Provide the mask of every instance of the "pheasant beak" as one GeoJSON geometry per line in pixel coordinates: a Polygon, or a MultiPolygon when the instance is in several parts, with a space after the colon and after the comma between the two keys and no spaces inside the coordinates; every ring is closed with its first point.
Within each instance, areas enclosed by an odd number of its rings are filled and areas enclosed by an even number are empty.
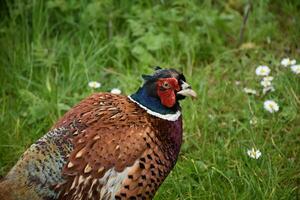
{"type": "Polygon", "coordinates": [[[197,93],[193,90],[192,89],[190,85],[183,81],[180,82],[182,83],[181,86],[182,89],[178,92],[176,93],[179,94],[183,96],[187,96],[185,97],[192,96],[190,97],[195,98],[197,97],[197,93]]]}

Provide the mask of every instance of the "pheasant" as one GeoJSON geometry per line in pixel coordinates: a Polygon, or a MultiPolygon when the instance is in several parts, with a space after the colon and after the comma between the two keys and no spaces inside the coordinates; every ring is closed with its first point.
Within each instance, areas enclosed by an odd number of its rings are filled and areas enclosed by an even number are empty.
{"type": "Polygon", "coordinates": [[[186,82],[184,75],[173,69],[162,69],[158,67],[152,75],[143,75],[144,83],[133,95],[125,96],[108,93],[96,93],[83,100],[69,111],[52,127],[50,131],[30,146],[0,184],[0,199],[11,200],[30,200],[53,199],[69,200],[124,199],[152,199],[159,187],[176,163],[182,141],[182,116],[179,101],[187,96],[196,97],[196,93],[186,82]]]}

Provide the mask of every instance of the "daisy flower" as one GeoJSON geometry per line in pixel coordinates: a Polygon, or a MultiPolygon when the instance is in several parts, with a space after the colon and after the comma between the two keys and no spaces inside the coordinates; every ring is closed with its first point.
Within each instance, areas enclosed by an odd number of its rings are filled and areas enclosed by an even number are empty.
{"type": "Polygon", "coordinates": [[[110,92],[110,93],[115,94],[121,94],[121,90],[117,88],[113,88],[110,92]]]}
{"type": "Polygon", "coordinates": [[[96,89],[97,88],[101,87],[101,83],[100,83],[96,81],[90,81],[88,84],[89,87],[92,88],[96,89]]]}
{"type": "Polygon", "coordinates": [[[263,94],[267,94],[266,93],[275,91],[275,88],[272,86],[267,86],[269,87],[264,87],[263,90],[263,94]]]}
{"type": "Polygon", "coordinates": [[[263,77],[262,81],[260,83],[263,87],[263,94],[265,94],[270,91],[275,91],[274,87],[272,85],[272,80],[275,79],[271,76],[265,76],[267,77],[263,77]]]}
{"type": "Polygon", "coordinates": [[[261,76],[268,76],[271,70],[270,69],[268,66],[259,66],[257,67],[255,73],[256,71],[256,75],[261,76]]]}
{"type": "Polygon", "coordinates": [[[271,113],[277,112],[279,111],[279,107],[277,103],[275,101],[271,100],[266,100],[264,103],[264,109],[271,113]]]}
{"type": "Polygon", "coordinates": [[[245,93],[250,94],[256,95],[257,93],[257,91],[253,89],[247,88],[245,88],[243,89],[245,93]]]}
{"type": "Polygon", "coordinates": [[[283,58],[281,61],[281,65],[285,67],[287,67],[291,65],[295,65],[296,64],[296,60],[294,59],[290,60],[289,58],[283,58]]]}
{"type": "Polygon", "coordinates": [[[295,65],[291,66],[291,68],[292,72],[296,74],[300,74],[300,65],[295,65]]]}
{"type": "Polygon", "coordinates": [[[272,85],[272,82],[268,80],[264,80],[264,78],[260,83],[264,88],[269,87],[272,85]]]}
{"type": "Polygon", "coordinates": [[[247,152],[248,156],[252,158],[257,159],[260,157],[261,157],[262,153],[261,154],[260,150],[252,148],[253,149],[248,149],[247,152]]]}

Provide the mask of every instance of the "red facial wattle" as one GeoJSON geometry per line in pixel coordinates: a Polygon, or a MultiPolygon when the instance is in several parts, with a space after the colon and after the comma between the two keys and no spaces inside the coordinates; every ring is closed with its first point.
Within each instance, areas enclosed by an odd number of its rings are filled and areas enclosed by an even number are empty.
{"type": "Polygon", "coordinates": [[[176,78],[162,78],[157,81],[157,93],[160,99],[162,104],[167,107],[172,107],[175,105],[176,101],[176,96],[175,91],[179,91],[180,89],[178,82],[176,78]],[[164,87],[164,83],[165,84],[167,83],[169,87],[167,88],[164,87]]]}

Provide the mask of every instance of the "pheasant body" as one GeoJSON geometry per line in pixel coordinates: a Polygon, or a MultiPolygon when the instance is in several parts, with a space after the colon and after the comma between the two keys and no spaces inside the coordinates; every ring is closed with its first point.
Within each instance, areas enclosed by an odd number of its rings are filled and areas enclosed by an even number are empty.
{"type": "MultiPolygon", "coordinates": [[[[28,149],[0,184],[0,199],[64,199],[68,200],[87,199],[151,199],[159,187],[176,163],[182,141],[182,119],[180,114],[176,119],[168,120],[149,114],[149,110],[139,103],[134,96],[129,97],[107,93],[97,93],[85,99],[68,112],[53,126],[51,130],[28,149]]],[[[176,113],[180,112],[180,106],[176,104],[176,113]]],[[[175,108],[172,109],[169,116],[173,116],[175,108]]],[[[156,105],[157,101],[150,104],[156,105]]]]}

